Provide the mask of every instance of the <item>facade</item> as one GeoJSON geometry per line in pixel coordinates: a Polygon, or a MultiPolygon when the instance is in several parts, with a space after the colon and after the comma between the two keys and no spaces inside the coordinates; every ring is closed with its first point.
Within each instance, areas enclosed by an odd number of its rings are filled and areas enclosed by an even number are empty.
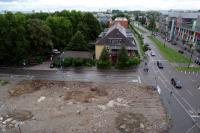
{"type": "Polygon", "coordinates": [[[185,46],[183,47],[189,48],[194,47],[192,48],[199,49],[200,51],[200,13],[190,12],[170,12],[166,14],[163,14],[160,16],[159,25],[160,32],[164,35],[170,40],[174,41],[178,41],[182,43],[180,44],[185,44],[185,46]]]}
{"type": "Polygon", "coordinates": [[[102,51],[105,46],[109,51],[110,55],[110,59],[114,62],[115,62],[117,58],[117,54],[119,50],[123,47],[125,47],[128,52],[129,56],[133,54],[137,53],[137,46],[133,38],[133,36],[131,30],[125,28],[118,23],[116,23],[111,27],[106,29],[99,35],[99,39],[97,41],[95,45],[95,58],[98,60],[100,57],[102,51]]]}

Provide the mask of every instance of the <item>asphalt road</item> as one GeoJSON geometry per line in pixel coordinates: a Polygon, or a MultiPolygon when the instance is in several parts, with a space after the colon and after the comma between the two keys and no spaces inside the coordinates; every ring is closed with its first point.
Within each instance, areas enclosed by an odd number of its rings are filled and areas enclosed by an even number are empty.
{"type": "Polygon", "coordinates": [[[172,121],[172,128],[170,129],[170,133],[199,133],[200,131],[200,115],[197,115],[197,112],[200,112],[200,89],[199,91],[198,87],[200,84],[200,73],[192,73],[178,72],[176,71],[174,66],[162,57],[162,56],[159,52],[156,47],[147,37],[150,33],[145,33],[144,36],[144,41],[149,43],[151,48],[156,54],[155,58],[150,55],[150,51],[147,52],[149,56],[148,63],[148,67],[150,68],[149,73],[144,73],[142,67],[139,71],[139,72],[141,76],[141,80],[142,82],[146,82],[146,84],[149,84],[157,86],[160,90],[160,95],[167,110],[171,117],[172,121]],[[172,77],[175,77],[180,80],[183,86],[183,88],[181,89],[177,89],[172,86],[170,81],[172,77]],[[164,66],[164,69],[159,69],[156,64],[156,61],[160,61],[164,66]]]}

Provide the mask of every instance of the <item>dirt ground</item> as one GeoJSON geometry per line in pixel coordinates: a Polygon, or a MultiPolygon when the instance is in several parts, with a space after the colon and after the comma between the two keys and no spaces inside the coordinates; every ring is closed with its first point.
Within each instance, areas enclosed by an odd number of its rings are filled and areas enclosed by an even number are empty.
{"type": "Polygon", "coordinates": [[[168,125],[166,118],[166,114],[161,102],[158,94],[147,87],[136,84],[120,83],[116,84],[88,82],[66,81],[47,81],[33,80],[31,81],[9,82],[10,84],[4,86],[0,86],[0,132],[13,133],[19,133],[19,129],[23,133],[157,133],[166,132],[168,125]]]}

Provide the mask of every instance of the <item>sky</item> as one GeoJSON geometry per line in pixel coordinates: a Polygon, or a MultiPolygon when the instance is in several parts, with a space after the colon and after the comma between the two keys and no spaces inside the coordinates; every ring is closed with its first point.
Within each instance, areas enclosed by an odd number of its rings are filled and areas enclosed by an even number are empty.
{"type": "Polygon", "coordinates": [[[33,11],[31,10],[40,11],[58,11],[66,9],[67,10],[73,10],[92,11],[101,11],[109,9],[131,10],[168,10],[172,9],[177,10],[199,10],[200,8],[200,0],[0,0],[0,10],[19,11],[33,11]]]}

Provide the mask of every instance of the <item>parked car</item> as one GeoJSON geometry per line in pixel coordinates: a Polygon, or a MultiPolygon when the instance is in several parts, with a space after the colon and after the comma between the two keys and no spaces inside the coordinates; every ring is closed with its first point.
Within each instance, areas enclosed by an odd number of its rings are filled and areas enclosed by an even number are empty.
{"type": "Polygon", "coordinates": [[[177,51],[182,54],[184,53],[184,51],[180,49],[177,51]]]}
{"type": "Polygon", "coordinates": [[[164,68],[161,62],[157,61],[157,64],[158,68],[163,69],[164,68]]]}
{"type": "Polygon", "coordinates": [[[51,62],[49,67],[51,68],[54,68],[54,64],[52,63],[51,62]]]}
{"type": "Polygon", "coordinates": [[[181,88],[182,88],[181,82],[178,80],[174,78],[171,78],[171,84],[175,87],[180,89],[181,88]]]}
{"type": "Polygon", "coordinates": [[[151,47],[150,46],[146,47],[149,49],[147,50],[151,50],[151,47]]]}
{"type": "Polygon", "coordinates": [[[200,58],[198,57],[196,57],[195,62],[196,64],[200,65],[200,58]]]}
{"type": "Polygon", "coordinates": [[[156,56],[155,52],[151,51],[151,56],[156,56]]]}
{"type": "Polygon", "coordinates": [[[145,43],[144,45],[149,46],[149,43],[145,43]]]}
{"type": "Polygon", "coordinates": [[[57,49],[53,49],[52,52],[54,54],[60,54],[61,52],[57,49]]]}
{"type": "Polygon", "coordinates": [[[173,45],[177,45],[177,43],[175,42],[170,43],[173,45]]]}

